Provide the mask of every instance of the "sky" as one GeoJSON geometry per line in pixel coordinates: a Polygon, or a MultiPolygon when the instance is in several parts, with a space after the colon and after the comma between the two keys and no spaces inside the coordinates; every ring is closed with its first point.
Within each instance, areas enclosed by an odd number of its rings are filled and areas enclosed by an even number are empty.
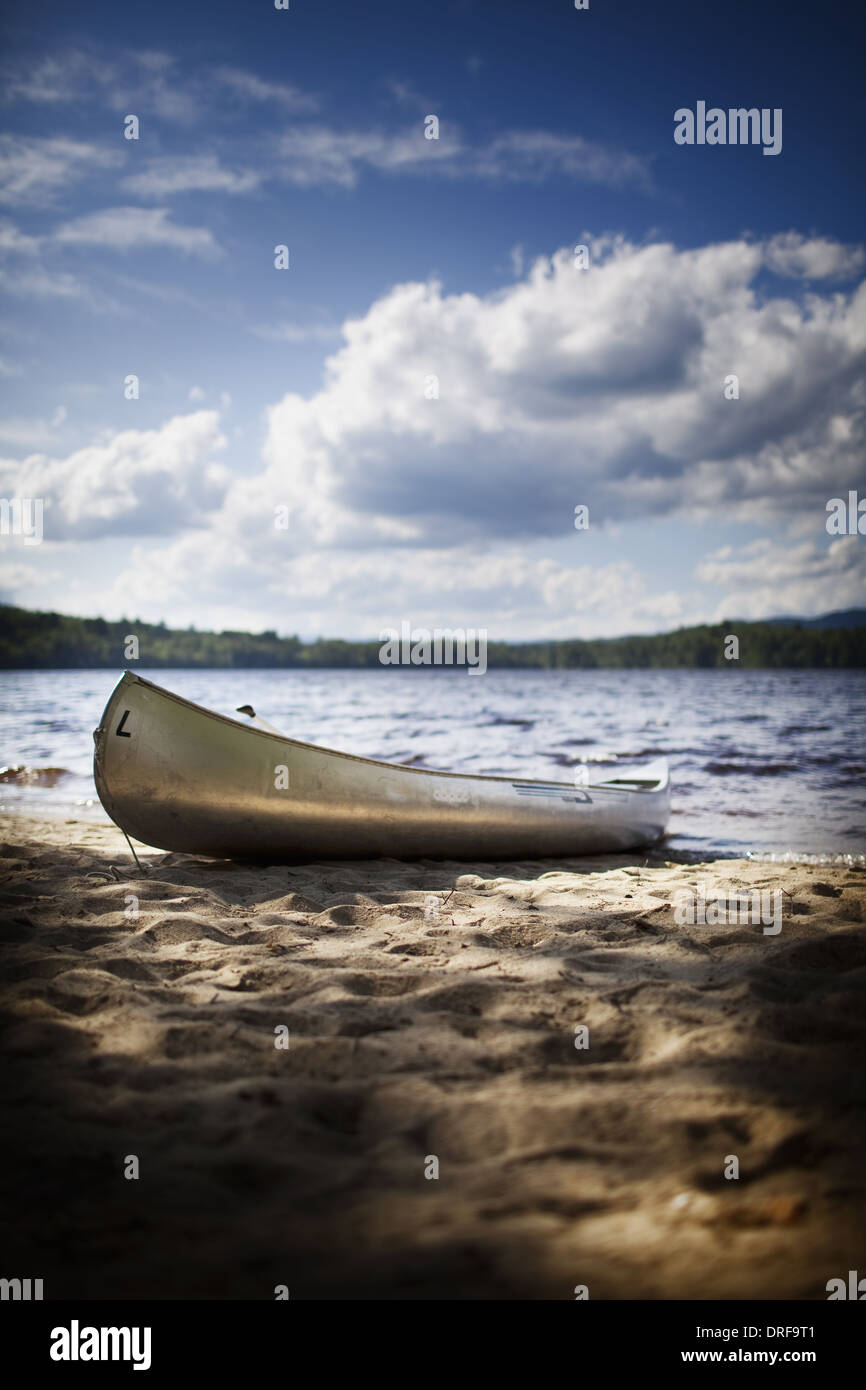
{"type": "Polygon", "coordinates": [[[6,14],[0,63],[0,498],[43,500],[41,544],[10,522],[0,540],[0,601],[36,609],[188,626],[376,639],[387,626],[484,627],[492,640],[614,636],[703,622],[817,613],[866,604],[866,536],[827,534],[828,500],[866,494],[866,309],[863,172],[866,131],[862,13],[854,4],[663,3],[481,0],[355,0],[121,5],[48,3],[6,14]],[[677,143],[675,115],[750,107],[774,115],[782,148],[765,154],[764,143],[677,143]]]}

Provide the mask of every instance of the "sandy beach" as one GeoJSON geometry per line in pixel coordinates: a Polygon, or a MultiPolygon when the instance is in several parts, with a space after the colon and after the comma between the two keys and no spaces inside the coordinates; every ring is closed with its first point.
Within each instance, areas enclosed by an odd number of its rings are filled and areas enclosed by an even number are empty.
{"type": "Polygon", "coordinates": [[[119,830],[96,823],[2,818],[4,1092],[4,1274],[43,1278],[48,1297],[271,1299],[280,1284],[295,1298],[572,1298],[585,1285],[591,1298],[826,1298],[826,1281],[865,1266],[866,869],[727,860],[699,865],[668,861],[663,850],[637,856],[505,864],[366,862],[259,868],[144,850],[139,871],[119,830]],[[702,883],[711,891],[783,890],[783,930],[767,936],[760,925],[678,925],[676,896],[702,883]]]}

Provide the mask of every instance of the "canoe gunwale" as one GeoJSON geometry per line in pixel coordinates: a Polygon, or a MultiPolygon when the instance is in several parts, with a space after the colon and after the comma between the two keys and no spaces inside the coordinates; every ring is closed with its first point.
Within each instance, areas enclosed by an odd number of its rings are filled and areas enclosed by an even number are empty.
{"type": "MultiPolygon", "coordinates": [[[[160,696],[241,733],[278,743],[379,769],[387,769],[417,776],[480,781],[569,792],[574,790],[574,783],[522,778],[498,774],[465,773],[393,763],[302,741],[231,718],[147,680],[136,672],[125,670],[121,679],[112,692],[94,735],[98,759],[99,751],[99,737],[108,721],[109,714],[121,697],[121,693],[127,685],[138,684],[154,691],[160,696]]],[[[665,759],[662,777],[645,785],[625,782],[621,785],[604,782],[581,784],[581,789],[638,796],[656,796],[667,789],[669,782],[669,769],[665,759]]]]}

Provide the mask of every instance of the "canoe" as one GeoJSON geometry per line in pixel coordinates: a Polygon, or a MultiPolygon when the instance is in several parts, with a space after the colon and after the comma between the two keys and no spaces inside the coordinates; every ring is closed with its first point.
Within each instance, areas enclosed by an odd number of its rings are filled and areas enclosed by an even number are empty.
{"type": "Polygon", "coordinates": [[[670,789],[666,762],[600,778],[587,785],[441,772],[386,763],[305,743],[202,707],[127,671],[112,693],[95,733],[94,776],[101,802],[110,817],[129,837],[158,848],[206,856],[284,862],[386,857],[408,859],[502,859],[573,855],[631,849],[659,838],[669,815],[670,789]]]}

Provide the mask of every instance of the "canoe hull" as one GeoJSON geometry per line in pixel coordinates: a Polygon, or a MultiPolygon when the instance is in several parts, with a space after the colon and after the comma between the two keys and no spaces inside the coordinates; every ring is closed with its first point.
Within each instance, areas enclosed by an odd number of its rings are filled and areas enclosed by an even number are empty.
{"type": "Polygon", "coordinates": [[[530,782],[524,780],[442,773],[378,762],[313,746],[247,726],[191,703],[131,673],[126,673],[110,698],[95,734],[94,775],[99,796],[109,816],[131,837],[157,848],[222,858],[244,858],[281,862],[384,857],[411,859],[500,859],[572,855],[631,849],[657,839],[664,832],[669,810],[670,790],[666,772],[654,783],[638,789],[530,782]]]}

